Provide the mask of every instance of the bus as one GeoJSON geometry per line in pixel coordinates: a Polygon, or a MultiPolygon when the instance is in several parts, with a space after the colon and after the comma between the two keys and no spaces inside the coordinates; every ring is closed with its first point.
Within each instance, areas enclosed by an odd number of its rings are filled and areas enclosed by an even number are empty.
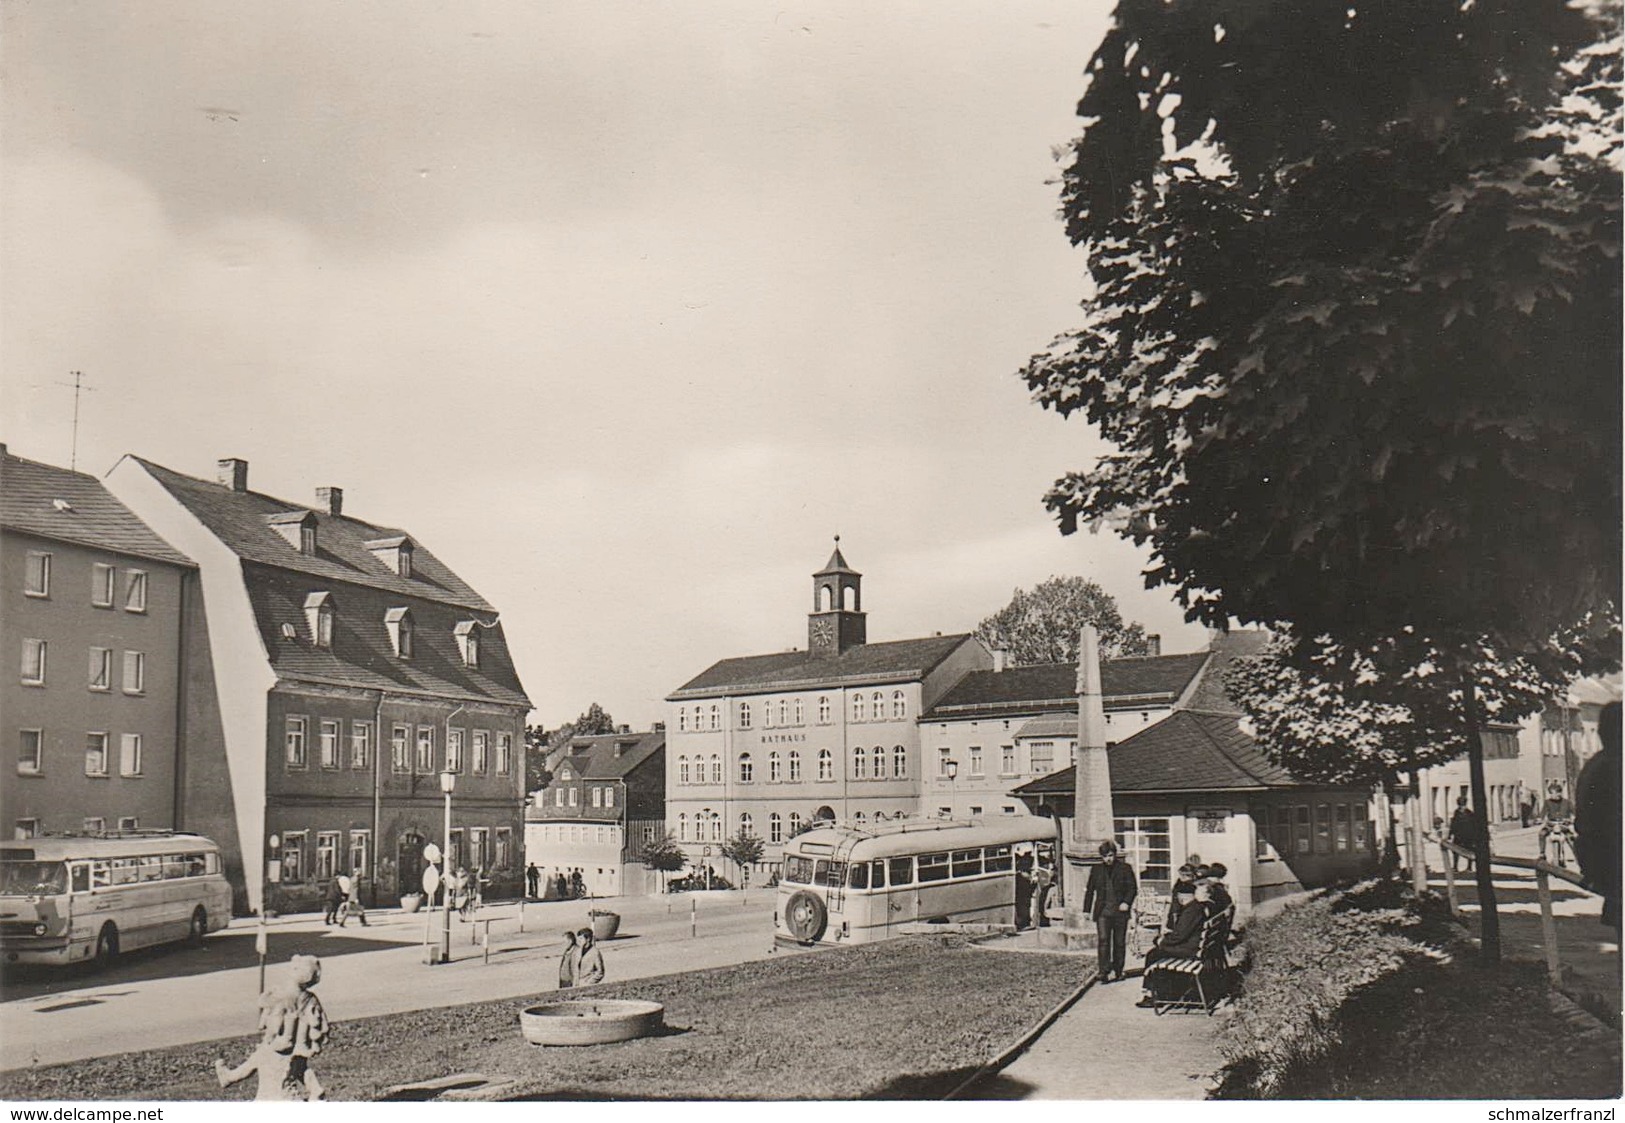
{"type": "Polygon", "coordinates": [[[873,942],[901,934],[903,926],[920,922],[1014,923],[1017,863],[1026,854],[1056,870],[1057,840],[1056,821],[1043,816],[1022,816],[988,821],[939,819],[896,822],[864,828],[834,824],[805,832],[785,844],[774,919],[776,944],[807,946],[820,944],[873,942]]]}
{"type": "Polygon", "coordinates": [[[231,889],[223,874],[220,850],[214,842],[197,834],[152,831],[75,836],[55,835],[0,842],[0,957],[8,964],[53,964],[110,960],[123,951],[184,938],[199,942],[207,934],[225,927],[230,918],[231,889]]]}

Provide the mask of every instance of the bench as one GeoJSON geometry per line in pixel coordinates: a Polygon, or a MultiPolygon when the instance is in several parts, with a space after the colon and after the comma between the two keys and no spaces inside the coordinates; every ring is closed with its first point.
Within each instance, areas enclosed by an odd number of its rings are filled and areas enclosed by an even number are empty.
{"type": "Polygon", "coordinates": [[[1158,1016],[1172,1010],[1204,1012],[1211,1015],[1220,1000],[1229,994],[1241,963],[1240,957],[1229,950],[1228,945],[1234,913],[1233,905],[1208,918],[1202,928],[1197,956],[1157,960],[1146,968],[1146,981],[1153,998],[1153,1009],[1158,1016]]]}

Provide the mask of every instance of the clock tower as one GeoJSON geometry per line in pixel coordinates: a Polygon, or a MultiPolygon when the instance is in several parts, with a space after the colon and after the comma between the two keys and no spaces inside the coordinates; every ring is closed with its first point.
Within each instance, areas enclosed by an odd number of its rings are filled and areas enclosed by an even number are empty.
{"type": "Polygon", "coordinates": [[[814,574],[814,611],[809,614],[808,649],[813,656],[834,656],[866,642],[866,617],[861,608],[861,574],[849,567],[841,553],[837,534],[834,552],[823,569],[814,574]]]}

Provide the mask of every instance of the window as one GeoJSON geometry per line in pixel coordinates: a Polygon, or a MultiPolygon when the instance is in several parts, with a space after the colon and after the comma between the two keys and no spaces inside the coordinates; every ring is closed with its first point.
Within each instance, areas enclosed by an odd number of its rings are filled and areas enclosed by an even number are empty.
{"type": "Polygon", "coordinates": [[[782,779],[781,760],[780,755],[777,751],[769,752],[768,763],[768,778],[769,782],[778,782],[782,779]]]}
{"type": "Polygon", "coordinates": [[[830,720],[830,699],[826,696],[820,696],[817,704],[818,724],[828,724],[830,720]]]}
{"type": "Polygon", "coordinates": [[[37,775],[42,772],[43,740],[43,731],[38,729],[25,729],[20,731],[19,752],[17,762],[17,773],[24,775],[37,775]]]}
{"type": "Polygon", "coordinates": [[[595,808],[602,808],[602,788],[596,785],[591,788],[592,806],[595,808]]]}
{"type": "Polygon", "coordinates": [[[414,644],[414,626],[410,610],[403,607],[387,609],[385,617],[386,627],[390,636],[395,655],[404,659],[412,659],[414,644]]]}
{"type": "Polygon", "coordinates": [[[794,724],[798,726],[804,724],[804,700],[800,697],[794,698],[794,724]]]}
{"type": "Polygon", "coordinates": [[[1322,803],[1318,805],[1315,820],[1315,853],[1324,854],[1332,852],[1332,822],[1331,805],[1322,803]]]}
{"type": "Polygon", "coordinates": [[[859,693],[854,693],[851,697],[851,720],[857,722],[865,720],[865,701],[863,695],[859,693]]]}
{"type": "Polygon", "coordinates": [[[500,731],[497,735],[497,765],[496,770],[498,775],[507,775],[512,773],[512,760],[513,734],[500,731]]]}
{"type": "Polygon", "coordinates": [[[85,833],[90,834],[97,834],[105,831],[105,819],[102,817],[85,817],[82,822],[82,828],[85,833]]]}
{"type": "Polygon", "coordinates": [[[748,702],[741,702],[739,705],[739,728],[744,729],[751,728],[752,721],[751,714],[751,708],[748,702]]]}
{"type": "Polygon", "coordinates": [[[886,775],[886,755],[883,746],[876,745],[873,751],[872,758],[872,778],[877,780],[884,779],[886,775]]]}
{"type": "Polygon", "coordinates": [[[142,775],[143,770],[142,749],[142,735],[134,733],[123,733],[121,737],[120,750],[120,775],[127,777],[136,777],[142,775]]]}
{"type": "Polygon", "coordinates": [[[903,691],[897,689],[892,696],[892,716],[894,720],[901,720],[906,718],[907,710],[906,698],[903,691]]]}
{"type": "Polygon", "coordinates": [[[21,671],[21,680],[24,685],[43,685],[46,680],[47,656],[47,642],[41,639],[24,638],[22,644],[21,671]]]}
{"type": "Polygon", "coordinates": [[[717,731],[720,727],[720,704],[712,704],[709,711],[709,728],[717,731]]]}
{"type": "Polygon", "coordinates": [[[495,831],[495,839],[494,864],[496,868],[509,868],[512,864],[512,833],[510,828],[498,827],[495,831]]]}
{"type": "Polygon", "coordinates": [[[1113,820],[1115,839],[1129,867],[1144,881],[1166,881],[1170,879],[1172,853],[1168,817],[1120,817],[1113,820]]]}
{"type": "Polygon", "coordinates": [[[858,810],[853,815],[853,819],[854,825],[861,828],[867,824],[867,817],[865,812],[858,810]]]}
{"type": "Polygon", "coordinates": [[[905,746],[899,745],[894,747],[892,759],[892,778],[905,778],[907,774],[907,758],[905,746]]]}
{"type": "Polygon", "coordinates": [[[555,807],[564,807],[566,797],[564,787],[559,787],[555,789],[555,807]]]}
{"type": "Polygon", "coordinates": [[[467,860],[467,851],[465,845],[465,830],[461,828],[453,828],[450,834],[450,851],[449,864],[450,868],[454,869],[459,866],[466,866],[467,860]]]}
{"type": "Polygon", "coordinates": [[[887,860],[889,885],[896,886],[911,884],[914,880],[914,858],[909,856],[891,858],[887,860]]]}
{"type": "Polygon", "coordinates": [[[789,712],[787,700],[781,698],[778,702],[777,707],[778,724],[783,727],[789,723],[789,712]]]}
{"type": "Polygon", "coordinates": [[[365,830],[351,830],[349,836],[348,872],[356,877],[368,876],[370,872],[370,832],[365,830]]]}
{"type": "Polygon", "coordinates": [[[569,806],[574,807],[578,805],[579,801],[579,788],[572,786],[568,790],[568,802],[569,806]]]}
{"type": "Polygon", "coordinates": [[[104,732],[87,732],[85,758],[85,775],[98,777],[108,775],[108,734],[104,732]]]}
{"type": "Polygon", "coordinates": [[[112,661],[113,652],[106,648],[92,646],[89,650],[88,687],[94,691],[108,691],[111,685],[112,661]]]}
{"type": "Polygon", "coordinates": [[[372,726],[370,722],[352,721],[350,739],[350,764],[353,769],[366,769],[370,764],[372,749],[372,726]]]}
{"type": "Polygon", "coordinates": [[[799,751],[791,750],[788,755],[788,778],[790,782],[798,782],[801,778],[801,761],[799,751]]]}
{"type": "Polygon", "coordinates": [[[138,651],[125,651],[123,657],[122,689],[125,694],[143,694],[145,686],[145,654],[138,651]]]}
{"type": "Polygon", "coordinates": [[[968,809],[970,817],[978,817],[983,814],[983,810],[982,806],[976,805],[971,805],[968,809]]]}
{"type": "Polygon", "coordinates": [[[852,775],[854,779],[861,779],[865,777],[867,770],[867,764],[866,751],[862,746],[852,748],[852,775]]]}
{"type": "Polygon", "coordinates": [[[829,749],[820,749],[818,755],[818,780],[823,781],[829,781],[834,779],[833,772],[833,755],[829,749]]]}
{"type": "Polygon", "coordinates": [[[449,729],[446,754],[446,769],[452,772],[461,773],[464,769],[464,755],[465,729],[449,729]]]}
{"type": "Polygon", "coordinates": [[[710,829],[711,841],[720,843],[723,839],[723,825],[721,817],[719,813],[713,811],[710,815],[710,829]]]}
{"type": "Polygon", "coordinates": [[[421,773],[431,773],[436,771],[435,764],[435,731],[433,726],[419,726],[417,730],[416,751],[416,770],[421,773]]]}
{"type": "Polygon", "coordinates": [[[981,746],[971,746],[968,750],[969,772],[971,776],[984,776],[983,752],[981,746]]]}
{"type": "Polygon", "coordinates": [[[1001,775],[1009,776],[1015,774],[1017,770],[1016,761],[1016,754],[1014,745],[1002,745],[1001,750],[1001,775]]]}
{"type": "Polygon", "coordinates": [[[773,701],[770,699],[762,701],[762,724],[764,728],[772,728],[774,725],[774,716],[773,701]]]}
{"type": "Polygon", "coordinates": [[[738,762],[738,773],[740,782],[745,783],[753,782],[753,763],[750,753],[741,753],[738,762]]]}
{"type": "Polygon", "coordinates": [[[14,833],[14,839],[21,840],[37,837],[41,834],[39,822],[36,818],[20,818],[15,820],[14,833]]]}
{"type": "Polygon", "coordinates": [[[739,821],[739,830],[741,835],[746,837],[751,836],[754,832],[753,817],[748,813],[741,813],[739,821]]]}
{"type": "Polygon", "coordinates": [[[410,771],[410,765],[409,744],[411,735],[409,726],[397,724],[392,727],[391,740],[392,759],[391,759],[392,771],[396,773],[405,773],[410,771]]]}
{"type": "Polygon", "coordinates": [[[485,774],[489,769],[490,745],[490,732],[483,730],[477,730],[472,733],[473,753],[472,771],[477,774],[485,774]]]}
{"type": "Polygon", "coordinates": [[[980,848],[958,850],[951,852],[951,877],[967,877],[980,875],[983,871],[983,854],[980,848]]]}
{"type": "Polygon", "coordinates": [[[475,870],[489,869],[490,859],[489,828],[481,827],[469,828],[469,862],[475,870]]]}
{"type": "Polygon", "coordinates": [[[690,777],[690,764],[687,755],[678,757],[678,784],[688,784],[691,782],[690,777]]]}
{"type": "Polygon", "coordinates": [[[918,867],[918,878],[920,882],[946,880],[950,875],[951,868],[949,854],[945,852],[919,855],[917,859],[918,867]]]}
{"type": "Polygon", "coordinates": [[[478,667],[480,662],[478,624],[472,621],[462,621],[455,627],[455,636],[464,665],[470,667],[478,667]]]}
{"type": "Polygon", "coordinates": [[[1309,805],[1298,805],[1293,808],[1294,824],[1294,851],[1298,854],[1309,854],[1312,848],[1311,827],[1311,809],[1309,805]]]}
{"type": "Polygon", "coordinates": [[[1031,771],[1040,775],[1047,775],[1054,770],[1054,764],[1055,746],[1053,741],[1037,741],[1029,744],[1030,762],[1031,771]]]}
{"type": "Polygon", "coordinates": [[[311,557],[317,553],[317,529],[313,522],[307,522],[300,524],[300,553],[311,557]]]}
{"type": "Polygon", "coordinates": [[[290,716],[285,719],[285,765],[290,768],[305,768],[307,764],[306,719],[299,716],[290,716]]]}
{"type": "Polygon", "coordinates": [[[335,877],[338,872],[337,864],[340,841],[340,832],[317,832],[315,876],[319,879],[329,879],[335,877]]]}
{"type": "Polygon", "coordinates": [[[679,707],[678,714],[678,732],[686,732],[688,728],[688,711],[686,707],[679,707]]]}
{"type": "Polygon", "coordinates": [[[335,720],[323,720],[319,724],[319,746],[320,764],[323,769],[338,769],[340,761],[340,723],[335,720]]]}
{"type": "Polygon", "coordinates": [[[790,812],[788,819],[789,836],[793,837],[800,831],[802,824],[802,818],[799,812],[790,812]]]}
{"type": "Polygon", "coordinates": [[[713,754],[710,759],[711,782],[715,784],[724,783],[723,766],[722,760],[719,755],[713,754]]]}
{"type": "Polygon", "coordinates": [[[678,817],[679,841],[687,841],[689,832],[688,821],[688,817],[686,813],[680,813],[678,817]]]}
{"type": "Polygon", "coordinates": [[[116,574],[115,566],[103,563],[92,563],[91,604],[97,607],[112,607],[114,602],[116,574]]]}
{"type": "Polygon", "coordinates": [[[946,779],[950,778],[950,765],[952,761],[949,747],[940,747],[938,751],[938,777],[946,779]]]}
{"type": "Polygon", "coordinates": [[[28,551],[25,562],[25,578],[24,591],[27,596],[44,598],[50,595],[50,584],[52,555],[48,552],[28,551]]]}
{"type": "Polygon", "coordinates": [[[877,721],[882,720],[885,716],[885,710],[883,696],[881,692],[877,691],[872,694],[871,703],[871,715],[873,719],[877,721]]]}
{"type": "Polygon", "coordinates": [[[305,831],[285,832],[281,849],[282,861],[282,880],[286,882],[297,882],[305,880],[305,865],[304,861],[306,836],[305,831]]]}
{"type": "Polygon", "coordinates": [[[611,808],[615,807],[615,788],[611,786],[604,787],[604,804],[606,808],[611,808]]]}
{"type": "Polygon", "coordinates": [[[125,611],[138,613],[145,612],[147,607],[148,574],[144,571],[138,570],[127,570],[126,575],[125,611]]]}
{"type": "Polygon", "coordinates": [[[774,843],[781,843],[783,839],[783,826],[781,816],[777,811],[769,814],[769,842],[774,843]]]}

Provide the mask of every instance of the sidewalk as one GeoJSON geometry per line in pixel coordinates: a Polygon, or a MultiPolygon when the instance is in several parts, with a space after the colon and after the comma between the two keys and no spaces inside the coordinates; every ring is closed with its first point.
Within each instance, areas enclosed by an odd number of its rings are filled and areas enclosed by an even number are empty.
{"type": "Polygon", "coordinates": [[[1092,987],[1013,1063],[966,1094],[971,1099],[1106,1100],[1203,1100],[1217,1081],[1217,1074],[1223,1063],[1213,1043],[1219,1019],[1199,1014],[1172,1013],[1159,1016],[1135,1005],[1142,993],[1138,978],[1092,987]]]}

